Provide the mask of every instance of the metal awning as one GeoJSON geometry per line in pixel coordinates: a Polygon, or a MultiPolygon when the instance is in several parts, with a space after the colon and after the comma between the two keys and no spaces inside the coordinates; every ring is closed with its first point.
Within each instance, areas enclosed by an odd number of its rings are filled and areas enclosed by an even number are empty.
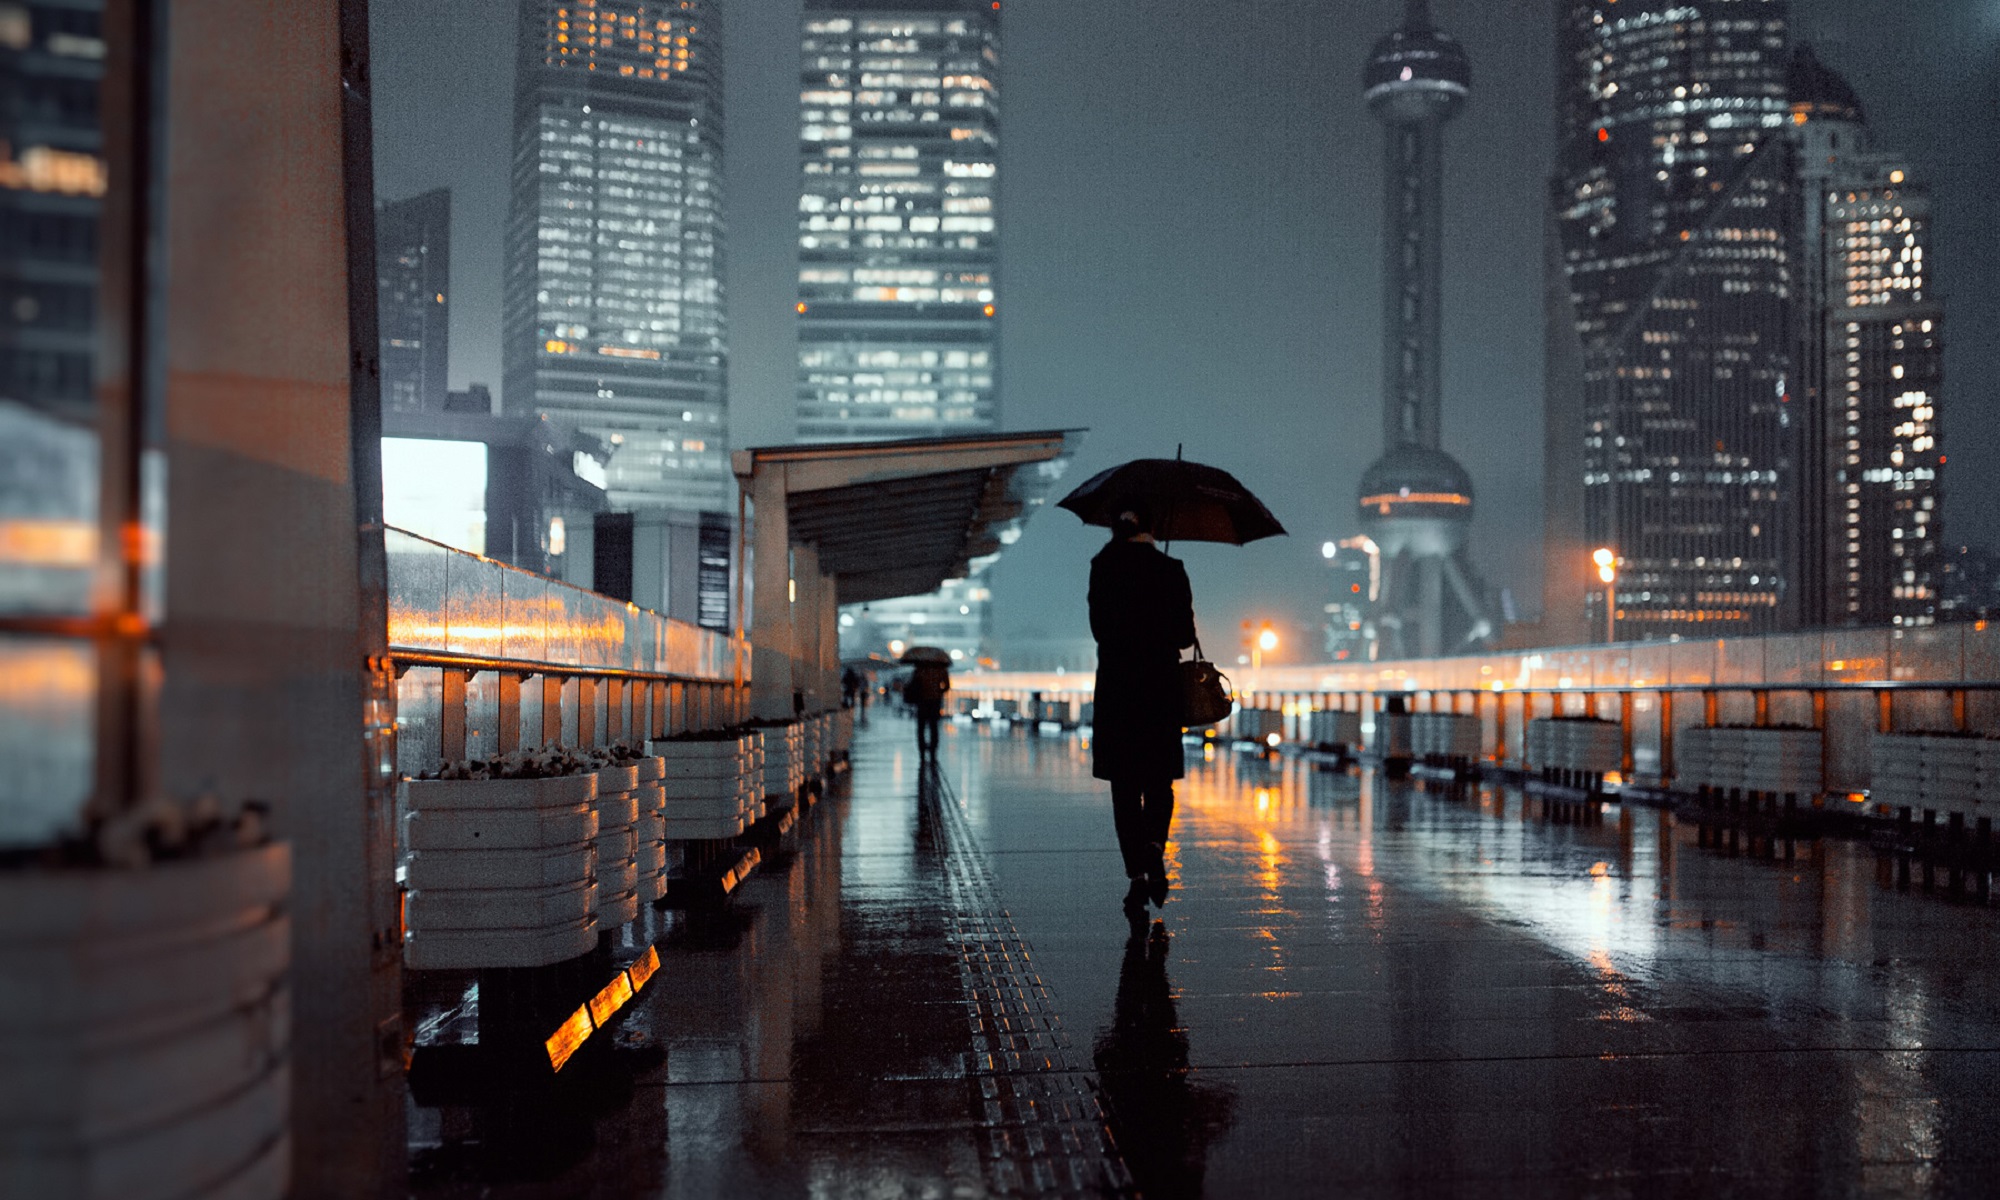
{"type": "MultiPolygon", "coordinates": [[[[755,504],[755,554],[738,554],[738,571],[752,570],[755,588],[737,587],[739,630],[746,594],[754,594],[752,708],[756,717],[780,720],[838,697],[837,604],[870,602],[931,592],[949,579],[967,576],[1019,536],[1021,523],[1042,503],[1067,466],[1080,430],[951,438],[793,445],[738,451],[731,457],[743,500],[755,504]]],[[[749,531],[739,518],[739,539],[749,531]]]]}
{"type": "Polygon", "coordinates": [[[794,445],[738,451],[732,464],[746,494],[763,500],[757,484],[768,471],[782,474],[789,541],[816,549],[819,570],[836,582],[840,603],[860,603],[931,592],[948,579],[965,577],[976,563],[1015,539],[1026,516],[1043,501],[1073,455],[1076,430],[956,438],[794,445]]]}

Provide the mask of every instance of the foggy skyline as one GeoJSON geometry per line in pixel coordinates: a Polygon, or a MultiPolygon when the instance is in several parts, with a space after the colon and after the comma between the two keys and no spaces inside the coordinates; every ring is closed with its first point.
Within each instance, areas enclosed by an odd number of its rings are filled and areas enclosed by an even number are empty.
{"type": "MultiPolygon", "coordinates": [[[[1295,535],[1245,548],[1183,546],[1211,651],[1226,658],[1241,618],[1315,622],[1325,589],[1319,542],[1354,532],[1353,487],[1379,448],[1380,136],[1361,99],[1360,68],[1372,43],[1400,18],[1401,0],[1264,3],[1218,24],[1211,6],[1010,0],[1003,14],[1003,427],[1089,427],[1071,481],[1126,458],[1185,452],[1235,472],[1261,494],[1295,535]]],[[[1472,56],[1472,100],[1447,135],[1443,443],[1472,473],[1480,502],[1471,551],[1480,570],[1530,611],[1539,606],[1543,213],[1552,146],[1550,13],[1543,0],[1439,0],[1434,14],[1472,56]]],[[[1849,0],[1793,5],[1794,26],[1858,89],[1880,140],[1907,152],[1939,194],[1940,282],[1950,316],[1944,419],[1947,544],[1993,542],[1984,514],[2000,499],[2000,434],[1990,419],[2000,352],[1988,330],[1999,321],[2000,200],[1988,182],[2000,143],[2000,7],[1982,0],[1924,0],[1891,8],[1849,0]]],[[[500,234],[507,211],[513,0],[414,0],[374,7],[378,187],[386,200],[445,185],[454,189],[451,386],[499,381],[500,234]]],[[[790,441],[793,406],[799,5],[793,0],[731,5],[726,24],[731,446],[790,441]]],[[[1082,575],[1103,534],[1054,511],[1039,515],[996,569],[997,631],[1083,635],[1082,575]]]]}

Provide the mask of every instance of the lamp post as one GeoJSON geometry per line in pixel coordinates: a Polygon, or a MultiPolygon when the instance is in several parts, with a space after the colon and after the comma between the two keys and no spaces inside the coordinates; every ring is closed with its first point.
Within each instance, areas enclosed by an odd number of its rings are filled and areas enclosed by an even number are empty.
{"type": "Polygon", "coordinates": [[[1615,642],[1615,585],[1618,561],[1615,552],[1608,548],[1598,548],[1592,555],[1599,579],[1604,585],[1604,600],[1606,613],[1605,630],[1605,640],[1607,644],[1615,642]]]}

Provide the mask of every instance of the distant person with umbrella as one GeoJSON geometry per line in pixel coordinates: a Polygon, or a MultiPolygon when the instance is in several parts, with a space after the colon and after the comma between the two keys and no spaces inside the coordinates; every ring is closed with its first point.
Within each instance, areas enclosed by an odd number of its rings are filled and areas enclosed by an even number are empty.
{"type": "Polygon", "coordinates": [[[1257,499],[1224,471],[1177,460],[1141,460],[1100,473],[1059,502],[1089,523],[1111,527],[1111,541],[1092,559],[1088,597],[1090,625],[1098,645],[1093,742],[1093,775],[1111,783],[1114,823],[1129,887],[1123,904],[1129,918],[1140,919],[1148,901],[1163,906],[1170,890],[1165,854],[1174,808],[1173,782],[1186,772],[1181,736],[1185,721],[1180,651],[1197,643],[1191,589],[1184,566],[1155,545],[1158,537],[1241,543],[1285,531],[1257,499]]]}
{"type": "Polygon", "coordinates": [[[936,647],[919,646],[910,648],[903,656],[901,661],[912,666],[911,676],[904,688],[904,699],[916,711],[919,754],[922,759],[935,759],[940,741],[942,707],[945,694],[950,690],[948,653],[936,647]]]}

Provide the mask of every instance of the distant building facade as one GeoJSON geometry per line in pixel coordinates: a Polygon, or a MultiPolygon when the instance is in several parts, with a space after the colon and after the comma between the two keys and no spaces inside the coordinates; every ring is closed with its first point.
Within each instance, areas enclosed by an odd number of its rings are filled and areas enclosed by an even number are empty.
{"type": "Polygon", "coordinates": [[[1792,123],[1803,193],[1802,268],[1805,302],[1801,359],[1803,392],[1812,401],[1802,457],[1807,488],[1800,507],[1808,518],[1801,547],[1801,588],[1806,623],[1818,625],[1925,625],[1941,616],[1943,448],[1939,423],[1945,316],[1935,283],[1930,194],[1906,158],[1874,146],[1861,103],[1848,84],[1802,47],[1794,56],[1790,78],[1792,123]]]}
{"type": "Polygon", "coordinates": [[[376,224],[379,347],[382,405],[385,412],[444,411],[448,395],[451,196],[449,190],[440,188],[404,200],[378,205],[376,224]]]}
{"type": "MultiPolygon", "coordinates": [[[[998,285],[999,12],[984,0],[806,0],[802,28],[797,431],[801,441],[860,441],[974,434],[998,428],[998,285]]],[[[989,590],[976,563],[972,579],[949,582],[936,596],[879,602],[842,616],[843,654],[886,653],[895,643],[940,645],[966,666],[986,656],[989,590]]]]}
{"type": "Polygon", "coordinates": [[[512,202],[507,233],[502,404],[510,415],[545,415],[604,443],[610,449],[606,486],[612,508],[728,511],[734,503],[727,451],[722,192],[723,112],[720,11],[716,0],[522,0],[517,45],[512,202]]]}
{"type": "MultiPolygon", "coordinates": [[[[1575,520],[1551,523],[1582,534],[1583,546],[1610,548],[1621,559],[1609,629],[1622,639],[1747,634],[1787,627],[1796,620],[1798,453],[1795,175],[1788,138],[1786,9],[1781,0],[1714,0],[1693,4],[1651,0],[1562,0],[1558,7],[1558,162],[1552,192],[1555,232],[1581,383],[1568,416],[1575,436],[1560,460],[1581,476],[1575,520]]],[[[1590,629],[1605,630],[1605,590],[1583,596],[1590,629]]],[[[1577,596],[1549,596],[1550,608],[1575,604],[1577,596]]]]}

